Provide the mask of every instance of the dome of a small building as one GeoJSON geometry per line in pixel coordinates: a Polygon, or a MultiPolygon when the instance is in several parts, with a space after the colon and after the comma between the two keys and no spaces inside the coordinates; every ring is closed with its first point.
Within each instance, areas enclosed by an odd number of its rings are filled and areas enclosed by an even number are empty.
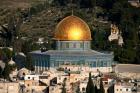
{"type": "Polygon", "coordinates": [[[15,63],[12,59],[7,63],[10,65],[14,65],[15,63]]]}
{"type": "Polygon", "coordinates": [[[29,70],[27,68],[23,68],[19,70],[18,73],[18,77],[22,77],[28,74],[29,74],[29,70]]]}
{"type": "Polygon", "coordinates": [[[22,56],[26,57],[26,55],[22,52],[17,53],[22,56]]]}
{"type": "Polygon", "coordinates": [[[80,41],[78,40],[83,41],[90,41],[91,39],[91,34],[90,29],[86,23],[80,18],[76,16],[72,16],[74,15],[70,16],[69,16],[65,18],[61,21],[60,21],[56,27],[55,32],[55,37],[54,37],[56,40],[69,41],[77,40],[80,41]]]}

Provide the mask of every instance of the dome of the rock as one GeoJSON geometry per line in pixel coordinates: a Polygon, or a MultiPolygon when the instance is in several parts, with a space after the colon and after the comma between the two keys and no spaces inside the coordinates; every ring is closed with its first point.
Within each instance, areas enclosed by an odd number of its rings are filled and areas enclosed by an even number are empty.
{"type": "Polygon", "coordinates": [[[75,16],[69,16],[65,18],[61,21],[60,21],[56,27],[55,32],[55,39],[58,40],[70,41],[74,40],[87,41],[91,40],[91,34],[90,29],[86,23],[80,18],[75,16]]]}

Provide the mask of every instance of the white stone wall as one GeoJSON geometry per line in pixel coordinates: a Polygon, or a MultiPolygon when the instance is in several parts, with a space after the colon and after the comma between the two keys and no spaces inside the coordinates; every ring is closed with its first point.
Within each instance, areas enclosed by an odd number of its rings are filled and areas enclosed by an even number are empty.
{"type": "Polygon", "coordinates": [[[115,85],[114,88],[114,92],[117,93],[132,93],[131,89],[132,87],[131,86],[123,85],[115,85]]]}
{"type": "Polygon", "coordinates": [[[27,80],[39,80],[39,75],[25,75],[24,79],[27,80]]]}
{"type": "Polygon", "coordinates": [[[3,83],[5,82],[0,82],[0,93],[19,93],[19,88],[20,90],[19,86],[19,83],[13,83],[9,82],[3,83]]]}

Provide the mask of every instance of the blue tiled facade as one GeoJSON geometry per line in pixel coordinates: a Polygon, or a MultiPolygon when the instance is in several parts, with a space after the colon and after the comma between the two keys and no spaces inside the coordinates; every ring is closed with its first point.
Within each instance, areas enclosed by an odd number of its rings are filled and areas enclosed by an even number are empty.
{"type": "MultiPolygon", "coordinates": [[[[51,50],[44,52],[39,51],[35,51],[31,52],[31,53],[33,60],[33,61],[36,71],[42,71],[46,70],[50,68],[56,68],[61,67],[59,66],[66,64],[71,65],[86,66],[84,65],[91,67],[111,67],[111,66],[113,63],[113,53],[102,53],[86,48],[82,49],[84,50],[73,50],[67,49],[69,50],[64,49],[66,50],[59,49],[55,50],[51,50]]],[[[64,48],[64,45],[63,46],[64,48]]]]}

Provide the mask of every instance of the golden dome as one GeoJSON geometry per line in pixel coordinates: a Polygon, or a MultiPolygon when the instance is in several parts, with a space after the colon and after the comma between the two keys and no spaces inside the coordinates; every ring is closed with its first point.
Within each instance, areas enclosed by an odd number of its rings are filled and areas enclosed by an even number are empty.
{"type": "Polygon", "coordinates": [[[83,20],[78,17],[74,16],[69,16],[65,18],[61,21],[60,21],[56,27],[55,32],[55,39],[58,40],[82,40],[87,41],[91,40],[91,35],[90,30],[88,26],[83,20]]]}

